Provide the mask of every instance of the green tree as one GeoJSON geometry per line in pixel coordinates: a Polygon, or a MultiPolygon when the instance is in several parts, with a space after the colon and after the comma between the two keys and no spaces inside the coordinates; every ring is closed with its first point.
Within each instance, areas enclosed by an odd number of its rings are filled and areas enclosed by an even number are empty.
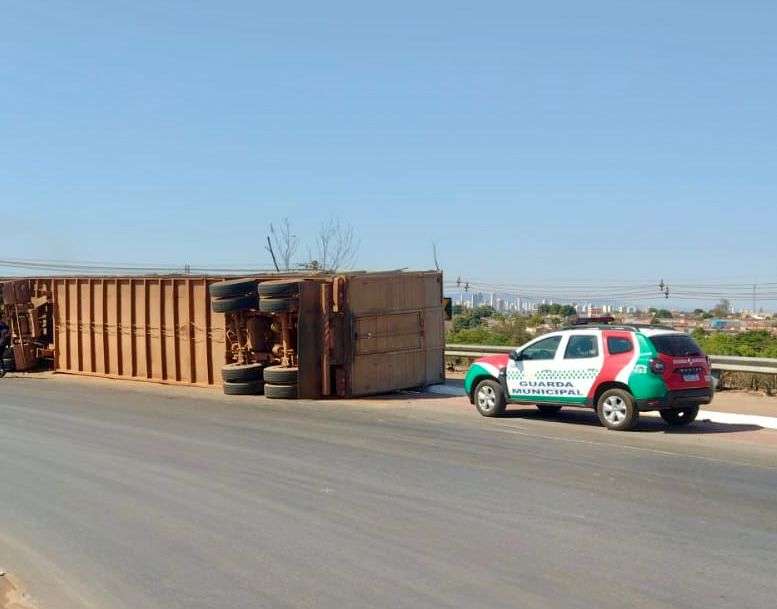
{"type": "Polygon", "coordinates": [[[539,311],[534,314],[528,319],[527,324],[530,327],[536,327],[544,324],[545,320],[544,316],[539,311]]]}
{"type": "Polygon", "coordinates": [[[575,316],[577,312],[574,306],[570,305],[562,305],[560,314],[565,317],[575,316]]]}
{"type": "Polygon", "coordinates": [[[473,309],[463,310],[460,315],[454,316],[453,323],[453,330],[457,332],[466,329],[470,329],[478,327],[482,324],[483,320],[492,317],[495,313],[495,308],[485,305],[473,309]]]}
{"type": "Polygon", "coordinates": [[[731,355],[749,357],[770,357],[777,358],[777,337],[766,331],[761,330],[745,332],[738,334],[732,334],[724,332],[706,332],[700,329],[696,329],[691,333],[705,352],[712,355],[731,355]]]}

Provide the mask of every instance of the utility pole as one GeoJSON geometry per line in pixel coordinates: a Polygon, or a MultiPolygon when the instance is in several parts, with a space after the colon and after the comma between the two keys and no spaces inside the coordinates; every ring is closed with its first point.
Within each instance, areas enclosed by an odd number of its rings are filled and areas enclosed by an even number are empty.
{"type": "Polygon", "coordinates": [[[752,312],[753,315],[757,314],[756,313],[756,307],[757,295],[756,297],[757,289],[757,284],[754,283],[752,288],[753,290],[752,312]]]}

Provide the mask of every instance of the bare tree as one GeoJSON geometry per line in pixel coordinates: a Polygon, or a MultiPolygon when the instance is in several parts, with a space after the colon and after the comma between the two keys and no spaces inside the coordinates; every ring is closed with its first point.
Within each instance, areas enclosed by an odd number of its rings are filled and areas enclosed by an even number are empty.
{"type": "Polygon", "coordinates": [[[435,268],[438,272],[440,269],[440,267],[438,259],[438,251],[437,244],[436,242],[432,242],[433,259],[434,261],[435,268]]]}
{"type": "Polygon", "coordinates": [[[312,250],[309,250],[309,261],[306,266],[311,269],[332,272],[351,266],[354,262],[359,248],[359,240],[355,235],[355,231],[352,225],[337,218],[330,218],[322,224],[315,238],[312,250]]]}
{"type": "Polygon", "coordinates": [[[277,228],[271,222],[269,228],[269,234],[267,237],[268,244],[266,248],[271,255],[276,268],[276,270],[291,270],[292,260],[298,249],[299,245],[299,238],[292,231],[291,224],[288,218],[284,218],[281,223],[277,228]]]}

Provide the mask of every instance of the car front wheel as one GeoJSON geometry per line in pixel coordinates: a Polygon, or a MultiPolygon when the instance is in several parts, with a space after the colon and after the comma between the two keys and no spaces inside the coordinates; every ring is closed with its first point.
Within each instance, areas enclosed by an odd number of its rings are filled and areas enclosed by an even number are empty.
{"type": "Polygon", "coordinates": [[[479,383],[476,388],[474,398],[475,405],[480,414],[487,417],[493,417],[501,415],[505,411],[506,403],[505,396],[502,387],[498,382],[491,380],[484,380],[479,383]]]}

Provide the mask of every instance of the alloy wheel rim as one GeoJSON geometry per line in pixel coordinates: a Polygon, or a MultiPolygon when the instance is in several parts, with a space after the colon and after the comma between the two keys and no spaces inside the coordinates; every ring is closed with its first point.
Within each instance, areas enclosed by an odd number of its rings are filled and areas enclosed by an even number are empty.
{"type": "Polygon", "coordinates": [[[603,407],[603,414],[606,421],[616,425],[622,422],[627,417],[627,407],[625,401],[618,396],[610,396],[605,401],[603,407]]]}
{"type": "Polygon", "coordinates": [[[492,387],[488,386],[483,386],[478,392],[478,405],[483,410],[489,411],[495,408],[496,404],[496,393],[492,387]]]}

